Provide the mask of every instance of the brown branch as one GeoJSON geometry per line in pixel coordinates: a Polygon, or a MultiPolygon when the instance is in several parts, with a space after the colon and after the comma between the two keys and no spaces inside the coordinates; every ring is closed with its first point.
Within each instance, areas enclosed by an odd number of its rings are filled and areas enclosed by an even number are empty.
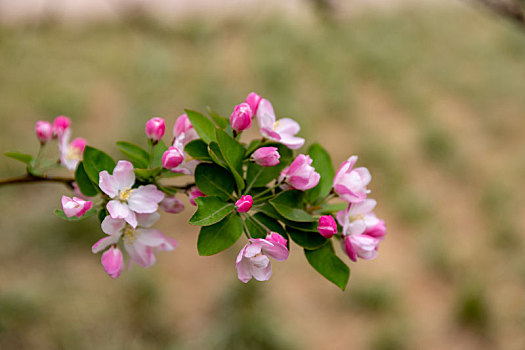
{"type": "Polygon", "coordinates": [[[518,3],[514,0],[469,0],[479,3],[500,16],[501,16],[510,20],[525,30],[525,17],[524,8],[518,3]]]}
{"type": "Polygon", "coordinates": [[[25,175],[23,176],[15,177],[3,179],[0,179],[0,186],[16,184],[36,183],[43,182],[49,182],[62,183],[69,187],[69,188],[73,188],[73,184],[74,180],[73,178],[65,177],[54,177],[43,175],[44,176],[25,175]]]}

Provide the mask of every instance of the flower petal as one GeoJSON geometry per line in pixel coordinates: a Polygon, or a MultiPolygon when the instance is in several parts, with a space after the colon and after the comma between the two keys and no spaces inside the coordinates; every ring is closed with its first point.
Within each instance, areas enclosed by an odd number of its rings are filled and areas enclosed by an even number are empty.
{"type": "Polygon", "coordinates": [[[118,190],[124,190],[132,187],[135,181],[135,176],[132,164],[128,161],[120,160],[114,169],[113,173],[113,177],[118,184],[118,190]]]}
{"type": "Polygon", "coordinates": [[[115,198],[118,194],[119,189],[119,185],[116,179],[106,171],[105,170],[99,173],[99,186],[101,190],[111,198],[115,198]]]}
{"type": "Polygon", "coordinates": [[[155,213],[147,214],[136,214],[138,226],[141,227],[145,228],[149,228],[155,224],[160,218],[160,214],[157,212],[153,212],[155,213]]]}
{"type": "Polygon", "coordinates": [[[118,235],[122,234],[122,230],[124,229],[126,223],[125,220],[112,218],[111,216],[106,216],[102,222],[101,225],[102,231],[108,235],[118,235]]]}
{"type": "Polygon", "coordinates": [[[132,210],[138,213],[152,213],[158,210],[158,203],[161,202],[164,197],[164,193],[158,190],[155,185],[149,184],[151,185],[141,186],[138,188],[133,190],[128,201],[129,207],[132,210]]]}

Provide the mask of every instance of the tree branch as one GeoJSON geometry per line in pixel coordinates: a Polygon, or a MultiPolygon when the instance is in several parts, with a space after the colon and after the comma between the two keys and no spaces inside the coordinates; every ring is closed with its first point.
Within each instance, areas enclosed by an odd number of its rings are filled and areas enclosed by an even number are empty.
{"type": "Polygon", "coordinates": [[[0,186],[16,184],[34,183],[45,182],[49,182],[62,183],[72,189],[74,180],[73,178],[65,177],[54,177],[43,175],[44,176],[25,175],[23,176],[15,177],[3,179],[0,179],[0,186]]]}

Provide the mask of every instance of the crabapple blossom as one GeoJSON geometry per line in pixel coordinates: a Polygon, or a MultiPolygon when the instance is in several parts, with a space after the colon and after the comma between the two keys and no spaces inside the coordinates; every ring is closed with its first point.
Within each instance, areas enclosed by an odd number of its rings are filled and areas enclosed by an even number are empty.
{"type": "Polygon", "coordinates": [[[39,141],[43,144],[52,139],[53,135],[53,128],[50,122],[46,121],[38,121],[35,126],[35,132],[39,141]]]}
{"type": "Polygon", "coordinates": [[[380,240],[383,240],[386,233],[386,228],[385,223],[383,220],[379,219],[376,225],[372,227],[367,227],[367,228],[364,233],[366,235],[376,238],[380,240]]]}
{"type": "Polygon", "coordinates": [[[207,196],[196,186],[192,186],[187,192],[187,193],[189,200],[192,205],[197,206],[195,199],[199,197],[202,197],[207,196]]]}
{"type": "Polygon", "coordinates": [[[261,99],[261,96],[260,96],[254,92],[251,92],[247,97],[245,101],[250,107],[251,111],[252,111],[253,115],[256,115],[261,99]]]}
{"type": "Polygon", "coordinates": [[[252,161],[261,166],[267,167],[271,167],[279,164],[280,155],[278,151],[278,148],[274,147],[261,147],[254,152],[251,157],[252,161]]]}
{"type": "Polygon", "coordinates": [[[243,247],[239,253],[236,260],[236,268],[238,273],[238,277],[243,283],[247,283],[252,277],[259,281],[265,281],[269,279],[272,273],[271,264],[269,258],[272,258],[278,261],[283,261],[287,259],[289,254],[285,239],[277,233],[272,232],[264,239],[250,239],[248,244],[243,247]]]}
{"type": "Polygon", "coordinates": [[[176,240],[167,237],[158,230],[151,228],[156,221],[161,217],[156,211],[150,214],[137,214],[137,227],[130,226],[127,222],[122,219],[115,219],[109,216],[105,217],[101,225],[102,229],[108,236],[103,238],[94,244],[92,248],[93,253],[97,253],[105,249],[109,246],[117,243],[122,239],[124,247],[130,258],[129,266],[134,263],[146,268],[150,267],[156,262],[155,253],[162,251],[170,251],[175,249],[178,244],[176,240]]]}
{"type": "Polygon", "coordinates": [[[267,138],[274,141],[282,143],[291,149],[298,149],[302,147],[305,141],[304,139],[295,136],[300,130],[299,124],[295,121],[289,118],[284,118],[276,121],[276,117],[274,112],[273,107],[269,101],[265,99],[262,99],[259,104],[257,111],[257,116],[261,133],[267,138]]]}
{"type": "Polygon", "coordinates": [[[251,209],[253,204],[253,200],[251,195],[242,195],[240,199],[236,201],[235,205],[236,205],[238,213],[239,212],[247,212],[251,209]]]}
{"type": "Polygon", "coordinates": [[[101,259],[102,264],[104,269],[109,276],[114,279],[119,277],[123,269],[123,256],[121,251],[119,248],[112,246],[106,251],[102,254],[101,259]]]}
{"type": "Polygon", "coordinates": [[[69,128],[71,124],[71,119],[65,116],[58,116],[54,119],[53,124],[53,132],[54,136],[59,138],[60,140],[64,134],[69,128]]]}
{"type": "Polygon", "coordinates": [[[364,260],[371,260],[376,258],[378,253],[377,252],[379,240],[373,237],[367,235],[361,234],[353,235],[344,236],[341,242],[344,251],[349,257],[352,261],[356,262],[358,257],[364,260]]]}
{"type": "Polygon", "coordinates": [[[165,168],[170,170],[176,168],[181,164],[183,163],[184,159],[184,155],[182,151],[178,148],[173,146],[170,146],[167,151],[165,151],[162,157],[162,166],[165,168]]]}
{"type": "Polygon", "coordinates": [[[352,169],[358,158],[357,156],[351,156],[348,160],[343,163],[335,175],[333,183],[333,188],[340,198],[350,203],[358,203],[365,200],[369,191],[366,189],[371,180],[371,176],[367,168],[363,167],[352,169]]]}
{"type": "Polygon", "coordinates": [[[164,119],[157,117],[156,117],[149,119],[145,126],[145,131],[148,138],[155,142],[157,142],[164,136],[165,130],[165,123],[164,119]]]}
{"type": "Polygon", "coordinates": [[[233,130],[238,131],[242,131],[247,129],[251,127],[253,113],[248,103],[244,102],[236,106],[235,107],[230,117],[230,123],[233,130]]]}
{"type": "Polygon", "coordinates": [[[70,142],[69,141],[71,134],[71,129],[66,129],[64,133],[59,140],[60,163],[70,170],[75,170],[78,164],[82,159],[84,150],[87,143],[85,139],[79,137],[70,142]]]}
{"type": "Polygon", "coordinates": [[[160,205],[163,210],[168,213],[171,213],[176,214],[182,212],[184,209],[184,204],[179,199],[174,196],[167,196],[161,201],[160,205]]]}
{"type": "Polygon", "coordinates": [[[112,200],[107,203],[107,209],[112,219],[123,219],[133,227],[137,227],[137,214],[147,214],[156,212],[158,208],[158,203],[164,199],[164,193],[159,191],[155,185],[151,184],[139,186],[138,188],[132,188],[135,182],[135,176],[133,166],[130,162],[121,160],[117,164],[111,176],[106,170],[99,173],[99,186],[102,191],[109,196],[112,200]]]}
{"type": "Polygon", "coordinates": [[[321,216],[319,220],[318,231],[322,236],[328,239],[332,237],[333,235],[337,233],[337,225],[333,216],[329,215],[323,215],[325,216],[321,216]]]}
{"type": "Polygon", "coordinates": [[[67,217],[71,217],[75,216],[79,218],[83,216],[91,208],[93,203],[90,201],[86,201],[80,198],[76,197],[71,198],[66,196],[62,196],[61,202],[63,211],[67,217]]]}
{"type": "Polygon", "coordinates": [[[174,125],[173,132],[175,139],[177,139],[184,145],[194,140],[199,138],[199,137],[191,122],[186,114],[181,114],[177,119],[174,125]]]}
{"type": "Polygon", "coordinates": [[[312,160],[309,155],[299,154],[289,167],[285,168],[281,174],[279,180],[285,183],[295,189],[303,191],[310,189],[316,186],[319,182],[320,178],[320,174],[316,172],[314,168],[311,166],[312,160]]]}
{"type": "Polygon", "coordinates": [[[357,203],[352,203],[344,210],[337,213],[336,217],[339,223],[343,228],[343,235],[349,235],[362,234],[368,229],[375,227],[379,222],[378,218],[372,212],[377,203],[374,199],[367,199],[363,202],[357,203]]]}

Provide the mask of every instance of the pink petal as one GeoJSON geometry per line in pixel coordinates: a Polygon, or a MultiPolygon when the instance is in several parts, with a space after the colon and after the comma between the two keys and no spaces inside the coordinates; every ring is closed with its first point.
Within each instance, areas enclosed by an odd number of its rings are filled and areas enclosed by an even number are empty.
{"type": "Polygon", "coordinates": [[[158,230],[154,229],[137,229],[138,236],[137,234],[137,240],[140,244],[151,247],[159,247],[161,250],[170,251],[176,248],[172,244],[168,241],[167,237],[158,230]]]}
{"type": "Polygon", "coordinates": [[[119,277],[123,269],[123,259],[122,252],[117,248],[112,247],[108,250],[102,254],[101,261],[104,269],[110,277],[115,278],[119,277]]]}
{"type": "Polygon", "coordinates": [[[99,173],[99,186],[101,190],[111,198],[115,198],[118,194],[119,188],[119,184],[117,180],[111,175],[106,171],[105,170],[99,173]]]}
{"type": "Polygon", "coordinates": [[[145,214],[136,214],[137,221],[138,225],[137,226],[145,228],[149,228],[155,224],[160,218],[160,214],[157,212],[153,212],[155,213],[145,214]]]}
{"type": "Polygon", "coordinates": [[[103,221],[102,220],[101,227],[103,232],[109,235],[114,235],[121,234],[126,224],[125,220],[121,219],[115,219],[110,216],[106,216],[103,221]]]}
{"type": "Polygon", "coordinates": [[[250,259],[250,272],[253,277],[254,278],[259,281],[264,281],[269,280],[272,274],[271,264],[270,263],[269,258],[263,255],[258,256],[250,259]]]}
{"type": "Polygon", "coordinates": [[[278,124],[274,131],[278,132],[281,135],[287,135],[292,136],[296,134],[300,131],[300,126],[295,120],[288,118],[283,118],[278,121],[278,124]]]}
{"type": "Polygon", "coordinates": [[[133,244],[124,244],[125,248],[128,253],[130,257],[130,263],[133,262],[137,263],[140,266],[147,268],[156,263],[156,259],[150,247],[145,246],[137,242],[133,244]]]}
{"type": "Polygon", "coordinates": [[[259,104],[257,111],[257,117],[260,128],[267,128],[273,130],[273,127],[276,120],[275,115],[272,104],[266,99],[262,99],[259,104]]]}
{"type": "Polygon", "coordinates": [[[113,172],[113,177],[118,184],[118,190],[124,190],[132,187],[135,181],[135,176],[132,164],[128,161],[121,160],[117,164],[113,172]]]}
{"type": "Polygon", "coordinates": [[[164,197],[164,193],[158,190],[155,185],[149,184],[151,185],[141,186],[138,188],[133,190],[130,197],[128,201],[129,207],[132,210],[138,213],[152,213],[158,210],[158,203],[161,202],[164,197]]]}
{"type": "Polygon", "coordinates": [[[278,243],[266,242],[269,244],[264,244],[262,247],[262,253],[278,261],[283,261],[287,259],[289,255],[289,252],[286,246],[278,243]]]}
{"type": "Polygon", "coordinates": [[[92,247],[92,252],[96,254],[107,248],[109,246],[118,242],[120,238],[120,236],[116,235],[112,236],[108,236],[101,239],[96,242],[92,247]]]}

